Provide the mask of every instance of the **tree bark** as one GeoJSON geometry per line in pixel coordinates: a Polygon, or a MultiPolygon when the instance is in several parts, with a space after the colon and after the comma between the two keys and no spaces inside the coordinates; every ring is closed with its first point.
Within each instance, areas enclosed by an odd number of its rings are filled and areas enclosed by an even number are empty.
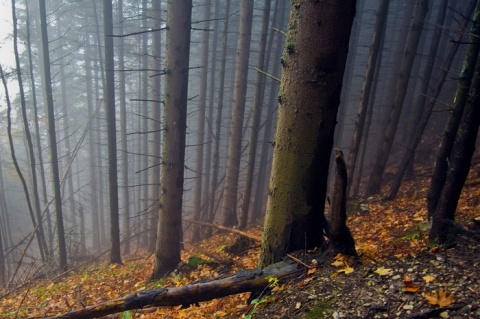
{"type": "Polygon", "coordinates": [[[367,63],[366,75],[363,84],[360,103],[358,107],[358,112],[355,121],[355,128],[348,154],[348,169],[347,196],[350,192],[354,175],[360,146],[365,124],[366,117],[376,68],[381,66],[377,64],[378,57],[382,54],[382,41],[385,32],[390,0],[380,0],[376,21],[370,52],[367,63]]]}
{"type": "Polygon", "coordinates": [[[378,149],[374,164],[375,170],[370,176],[367,188],[367,196],[376,194],[380,191],[383,175],[393,143],[398,125],[402,109],[406,95],[411,72],[421,34],[422,32],[425,19],[429,6],[429,0],[418,0],[415,16],[408,39],[405,53],[401,64],[399,76],[397,81],[395,97],[393,101],[392,109],[385,134],[380,148],[378,149]]]}
{"type": "Polygon", "coordinates": [[[336,165],[335,172],[335,177],[331,201],[330,212],[329,243],[329,249],[334,256],[339,253],[347,255],[356,256],[355,243],[352,235],[346,224],[347,218],[346,206],[347,196],[347,170],[342,151],[335,149],[335,161],[336,165]]]}
{"type": "MultiPolygon", "coordinates": [[[[258,137],[260,129],[260,123],[262,112],[262,108],[265,89],[265,75],[257,72],[253,105],[252,104],[253,114],[251,132],[249,147],[247,170],[244,195],[238,229],[246,229],[249,218],[251,193],[253,184],[253,175],[255,167],[256,155],[258,145],[258,137]]],[[[261,37],[259,47],[258,64],[258,69],[263,71],[265,69],[267,36],[269,23],[271,0],[266,0],[264,5],[262,22],[261,37]]]]}
{"type": "MultiPolygon", "coordinates": [[[[450,158],[447,176],[432,220],[432,226],[429,236],[429,240],[434,243],[445,244],[449,244],[452,239],[446,220],[454,221],[455,213],[460,195],[470,169],[472,157],[475,149],[476,140],[480,123],[480,60],[478,58],[474,69],[474,77],[471,87],[469,82],[460,82],[457,93],[470,88],[471,101],[467,101],[468,95],[465,101],[467,104],[461,125],[458,132],[450,158]]],[[[467,56],[463,67],[470,68],[474,67],[469,62],[471,51],[477,51],[477,59],[478,57],[478,51],[471,47],[479,47],[478,41],[480,34],[480,2],[478,2],[473,16],[474,24],[467,56]]]]}
{"type": "MultiPolygon", "coordinates": [[[[201,59],[202,71],[200,77],[199,109],[197,123],[196,157],[196,166],[195,171],[196,177],[195,181],[194,204],[194,220],[198,221],[201,220],[202,212],[202,189],[204,172],[203,172],[204,160],[203,162],[204,152],[205,132],[207,92],[208,72],[209,40],[209,31],[205,31],[204,30],[202,37],[202,48],[201,59]]],[[[211,2],[210,0],[205,0],[204,4],[203,29],[205,30],[209,30],[210,26],[211,2]]],[[[197,242],[200,238],[200,228],[194,228],[192,240],[197,242]]]]}
{"type": "Polygon", "coordinates": [[[480,18],[478,14],[480,4],[478,1],[473,16],[473,24],[468,42],[470,43],[468,47],[461,74],[459,80],[459,84],[451,111],[442,136],[435,160],[434,167],[429,189],[427,195],[427,207],[429,216],[432,216],[435,211],[446,180],[449,167],[450,156],[452,151],[457,132],[468,97],[472,79],[480,50],[480,18]]]}
{"type": "Polygon", "coordinates": [[[55,119],[52,84],[51,78],[48,35],[46,19],[46,15],[45,0],[39,0],[42,44],[43,62],[43,71],[45,90],[45,95],[47,107],[48,125],[49,140],[53,182],[54,191],[58,242],[59,248],[59,266],[61,271],[66,271],[68,267],[67,260],[65,236],[62,205],[61,190],[59,176],[56,133],[55,124],[55,119]]]}
{"type": "Polygon", "coordinates": [[[238,224],[237,213],[238,185],[240,165],[242,134],[248,74],[248,66],[250,51],[250,44],[253,13],[253,0],[242,0],[241,4],[240,17],[239,37],[237,44],[237,59],[235,69],[235,74],[232,113],[230,127],[228,147],[226,174],[224,189],[223,204],[221,215],[221,223],[223,226],[230,227],[238,224]]]}
{"type": "Polygon", "coordinates": [[[161,184],[160,206],[157,231],[157,239],[155,253],[155,262],[152,279],[158,279],[174,269],[180,261],[180,252],[182,245],[182,206],[184,171],[187,106],[188,80],[192,0],[168,0],[167,7],[166,76],[165,81],[165,114],[164,121],[165,133],[163,139],[163,164],[161,184]]]}
{"type": "Polygon", "coordinates": [[[279,260],[290,251],[301,249],[312,249],[323,246],[322,228],[326,228],[326,221],[323,212],[326,193],[328,170],[333,141],[334,132],[350,35],[356,4],[354,0],[340,2],[331,0],[319,2],[296,0],[292,4],[286,44],[282,57],[283,71],[279,96],[279,115],[274,145],[274,155],[260,259],[260,265],[269,265],[279,260]],[[320,42],[312,41],[313,37],[324,39],[320,42]]]}
{"type": "Polygon", "coordinates": [[[301,272],[296,263],[288,262],[281,262],[262,269],[246,270],[237,272],[236,274],[214,279],[210,281],[197,283],[184,286],[168,288],[162,288],[155,290],[139,292],[130,296],[109,301],[82,309],[63,314],[44,318],[71,319],[84,319],[97,318],[112,314],[135,309],[139,309],[149,306],[158,307],[182,305],[186,306],[230,295],[246,292],[262,290],[269,285],[268,277],[273,277],[278,278],[280,282],[284,282],[293,275],[301,272]]]}
{"type": "Polygon", "coordinates": [[[121,257],[120,242],[119,208],[118,199],[117,159],[116,117],[115,100],[114,67],[113,36],[113,25],[112,0],[103,0],[104,18],[104,32],[105,54],[105,69],[106,73],[105,78],[105,101],[107,124],[108,164],[109,188],[110,220],[110,236],[111,242],[110,263],[115,264],[122,263],[121,257]]]}

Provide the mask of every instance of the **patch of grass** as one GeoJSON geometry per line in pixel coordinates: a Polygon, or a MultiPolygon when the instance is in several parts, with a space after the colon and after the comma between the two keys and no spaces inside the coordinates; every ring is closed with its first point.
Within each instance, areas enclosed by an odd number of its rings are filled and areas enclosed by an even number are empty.
{"type": "Polygon", "coordinates": [[[199,268],[198,267],[199,265],[208,263],[208,261],[201,258],[197,256],[190,256],[187,263],[188,268],[193,269],[199,268]]]}
{"type": "Polygon", "coordinates": [[[306,319],[317,319],[326,318],[326,316],[325,312],[331,307],[332,303],[332,301],[321,301],[323,302],[316,303],[306,316],[306,319]]]}

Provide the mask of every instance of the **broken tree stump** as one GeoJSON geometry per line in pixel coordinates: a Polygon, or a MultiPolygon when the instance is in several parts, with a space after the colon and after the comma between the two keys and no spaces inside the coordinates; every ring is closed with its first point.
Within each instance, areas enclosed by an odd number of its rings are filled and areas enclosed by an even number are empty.
{"type": "Polygon", "coordinates": [[[339,253],[352,256],[356,256],[355,243],[352,235],[346,224],[347,217],[346,210],[346,202],[347,198],[346,194],[347,182],[347,170],[342,151],[338,149],[335,149],[335,161],[336,165],[333,192],[331,199],[330,210],[330,226],[329,251],[335,255],[339,253]]]}

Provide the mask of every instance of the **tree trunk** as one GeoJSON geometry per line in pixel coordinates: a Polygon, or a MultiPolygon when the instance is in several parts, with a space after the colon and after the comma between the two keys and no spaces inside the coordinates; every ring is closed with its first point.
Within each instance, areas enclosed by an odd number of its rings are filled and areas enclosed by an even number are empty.
{"type": "MultiPolygon", "coordinates": [[[[465,32],[465,28],[470,18],[465,18],[462,23],[462,25],[456,35],[448,54],[442,67],[433,93],[431,95],[423,113],[422,116],[416,126],[415,134],[411,139],[396,173],[395,179],[389,194],[389,199],[394,199],[396,196],[400,187],[403,176],[408,167],[413,160],[416,148],[418,145],[430,118],[431,114],[436,103],[437,99],[441,92],[447,75],[450,71],[452,63],[457,52],[461,41],[465,32]]],[[[470,17],[474,9],[473,5],[470,6],[468,17],[470,17]]]]}
{"type": "MultiPolygon", "coordinates": [[[[149,215],[149,236],[148,251],[155,252],[156,236],[156,232],[158,219],[160,188],[161,156],[161,108],[162,104],[161,85],[161,76],[157,75],[153,76],[152,87],[151,117],[153,121],[152,130],[152,158],[151,165],[152,169],[151,176],[151,193],[150,197],[152,204],[149,215]]],[[[160,73],[161,69],[161,31],[155,31],[153,34],[153,59],[152,68],[156,73],[160,73]]],[[[152,29],[160,29],[162,23],[161,16],[161,5],[160,1],[153,1],[152,6],[153,16],[152,29]]]]}
{"type": "Polygon", "coordinates": [[[45,174],[40,132],[38,120],[39,119],[38,112],[38,106],[35,79],[33,71],[33,63],[31,45],[30,28],[29,7],[28,2],[25,2],[27,16],[26,31],[26,43],[28,56],[29,70],[29,74],[31,82],[31,95],[34,114],[34,121],[36,139],[35,137],[38,159],[38,164],[40,175],[40,179],[42,186],[42,190],[43,202],[46,208],[47,231],[48,237],[48,251],[51,258],[53,255],[53,237],[54,237],[51,220],[50,211],[48,205],[46,179],[45,174]]]}
{"type": "MultiPolygon", "coordinates": [[[[202,201],[203,167],[204,146],[205,122],[207,92],[208,72],[209,39],[209,31],[204,31],[202,37],[202,46],[201,61],[202,71],[200,77],[199,111],[198,113],[196,151],[196,166],[195,171],[196,177],[195,182],[194,205],[194,220],[199,221],[202,215],[202,201]]],[[[204,30],[209,30],[210,26],[211,2],[210,0],[205,0],[204,6],[203,27],[204,30]]],[[[193,234],[192,240],[197,241],[200,239],[200,229],[195,226],[193,234]]]]}
{"type": "MultiPolygon", "coordinates": [[[[262,109],[265,87],[265,75],[257,71],[255,86],[254,100],[252,105],[253,115],[249,148],[247,172],[242,210],[238,227],[240,229],[245,229],[247,225],[250,208],[250,203],[253,180],[253,174],[255,167],[256,156],[262,109]]],[[[258,69],[263,71],[265,69],[267,36],[269,23],[271,0],[266,0],[264,5],[261,35],[259,47],[258,64],[258,69]]]]}
{"type": "Polygon", "coordinates": [[[429,216],[432,216],[436,209],[443,188],[445,184],[449,167],[450,157],[465,106],[467,101],[472,79],[480,50],[480,23],[479,10],[480,4],[478,1],[473,16],[473,24],[468,42],[469,44],[463,65],[462,72],[459,78],[459,83],[452,108],[445,128],[443,134],[436,157],[432,176],[429,189],[427,195],[427,207],[429,216]]]}
{"type": "Polygon", "coordinates": [[[60,186],[56,135],[53,96],[50,68],[49,46],[46,19],[46,15],[45,0],[39,0],[42,44],[43,62],[43,73],[45,81],[45,95],[47,107],[48,125],[50,153],[55,201],[56,218],[58,243],[59,247],[59,266],[61,271],[66,271],[68,267],[67,263],[67,259],[62,205],[61,190],[60,186]]]}
{"type": "Polygon", "coordinates": [[[121,263],[120,238],[119,213],[118,194],[117,166],[116,129],[115,89],[114,78],[114,63],[113,40],[113,30],[112,0],[103,0],[104,18],[104,32],[105,54],[105,71],[106,71],[105,101],[107,124],[108,158],[109,193],[110,215],[110,230],[111,242],[110,263],[121,263]]]}
{"type": "MultiPolygon", "coordinates": [[[[270,78],[270,90],[267,103],[268,107],[264,127],[263,139],[259,165],[259,172],[256,186],[253,213],[252,214],[252,222],[256,222],[263,221],[263,217],[265,213],[263,209],[267,191],[265,184],[269,175],[268,164],[270,157],[270,150],[272,147],[273,126],[276,119],[277,111],[276,111],[279,83],[274,79],[270,78]]],[[[271,41],[273,42],[273,35],[277,36],[272,54],[274,57],[272,70],[269,72],[276,77],[280,77],[280,62],[282,49],[285,39],[283,34],[276,33],[272,33],[272,37],[271,41]]],[[[277,17],[274,21],[274,27],[278,29],[284,29],[288,19],[288,11],[286,8],[286,2],[282,0],[277,0],[276,10],[277,17]]],[[[273,44],[268,46],[273,47],[273,44]]]]}
{"type": "Polygon", "coordinates": [[[238,185],[240,165],[242,134],[248,74],[248,66],[250,51],[250,45],[253,11],[253,0],[242,0],[241,4],[240,19],[239,36],[237,46],[237,59],[235,69],[235,75],[233,99],[232,112],[230,127],[228,149],[226,175],[222,209],[221,216],[221,225],[229,227],[237,225],[237,205],[238,185]]]}
{"type": "Polygon", "coordinates": [[[377,194],[380,190],[383,175],[393,143],[407,91],[409,79],[423,27],[426,15],[428,11],[429,4],[429,0],[418,0],[415,16],[408,39],[405,53],[401,64],[399,76],[397,82],[392,109],[381,147],[378,149],[374,165],[375,168],[369,179],[367,190],[367,196],[377,194]]]}
{"type": "Polygon", "coordinates": [[[160,208],[159,212],[155,256],[155,262],[152,279],[157,279],[176,268],[180,258],[180,252],[182,245],[182,206],[184,171],[186,126],[188,90],[188,80],[192,0],[168,0],[167,7],[166,75],[165,82],[165,107],[164,126],[166,130],[163,139],[163,165],[161,183],[160,208]]]}
{"type": "MultiPolygon", "coordinates": [[[[469,172],[474,151],[480,123],[480,61],[477,60],[474,75],[474,79],[470,91],[471,99],[466,108],[462,123],[459,129],[450,160],[447,177],[438,202],[432,221],[432,225],[429,236],[430,243],[448,244],[455,239],[447,222],[449,220],[453,221],[460,196],[469,172]]],[[[474,22],[477,26],[480,19],[480,3],[478,3],[474,16],[474,22]]],[[[472,34],[471,40],[475,35],[478,40],[479,32],[472,34]]],[[[460,82],[459,87],[465,84],[460,82]]]]}
{"type": "MultiPolygon", "coordinates": [[[[120,71],[119,74],[119,95],[120,117],[121,150],[121,160],[122,164],[121,169],[121,174],[123,185],[122,196],[123,216],[123,234],[124,252],[126,255],[130,254],[130,239],[131,235],[130,222],[130,199],[128,185],[129,187],[129,165],[128,154],[127,131],[126,99],[126,92],[125,73],[123,70],[125,69],[124,44],[123,36],[118,39],[118,66],[120,71]]],[[[123,0],[118,0],[118,22],[119,34],[123,34],[123,0]]]]}
{"type": "MultiPolygon", "coordinates": [[[[92,247],[95,253],[99,253],[101,248],[100,239],[99,217],[98,213],[99,209],[98,202],[98,190],[96,181],[97,175],[97,165],[95,151],[95,145],[96,141],[93,128],[91,127],[88,134],[89,160],[90,195],[91,226],[92,240],[92,247]]],[[[90,37],[87,33],[85,41],[85,63],[86,85],[86,95],[89,119],[93,119],[97,112],[94,109],[93,102],[92,75],[91,54],[92,56],[91,49],[90,37]]]]}
{"type": "Polygon", "coordinates": [[[184,286],[168,288],[163,288],[147,291],[142,291],[127,297],[112,300],[82,309],[59,315],[45,318],[80,319],[99,318],[107,315],[134,309],[140,309],[147,306],[160,307],[181,305],[185,306],[226,296],[245,292],[249,292],[262,290],[269,286],[268,277],[278,278],[281,283],[285,282],[289,279],[303,270],[298,269],[298,264],[291,262],[282,262],[263,269],[244,270],[232,275],[219,277],[206,282],[201,282],[184,286]]]}
{"type": "Polygon", "coordinates": [[[318,2],[299,0],[292,4],[286,44],[282,57],[283,71],[279,96],[279,113],[274,148],[274,155],[262,244],[260,262],[263,267],[279,260],[290,251],[301,249],[312,249],[323,246],[322,228],[326,228],[326,221],[323,213],[330,157],[349,40],[356,4],[354,0],[338,2],[333,0],[318,2]],[[322,42],[312,41],[311,38],[323,38],[322,42]]]}
{"type": "MultiPolygon", "coordinates": [[[[221,62],[219,78],[219,82],[220,84],[218,94],[218,99],[216,119],[215,130],[215,138],[214,151],[212,163],[213,168],[209,202],[210,204],[207,222],[213,223],[215,212],[215,201],[219,174],[220,148],[220,142],[222,123],[222,119],[224,99],[226,59],[227,53],[229,19],[230,13],[230,0],[226,0],[225,7],[225,14],[224,25],[222,33],[222,45],[221,62]]],[[[208,236],[211,230],[207,228],[206,235],[208,236]]]]}
{"type": "Polygon", "coordinates": [[[353,179],[358,155],[365,124],[366,117],[376,68],[381,66],[377,64],[378,57],[382,54],[382,41],[386,28],[386,24],[390,2],[390,0],[381,0],[378,7],[377,18],[373,34],[372,44],[370,49],[370,53],[368,59],[366,73],[362,89],[360,102],[357,115],[355,122],[355,128],[348,154],[348,169],[347,194],[349,194],[353,179]]]}

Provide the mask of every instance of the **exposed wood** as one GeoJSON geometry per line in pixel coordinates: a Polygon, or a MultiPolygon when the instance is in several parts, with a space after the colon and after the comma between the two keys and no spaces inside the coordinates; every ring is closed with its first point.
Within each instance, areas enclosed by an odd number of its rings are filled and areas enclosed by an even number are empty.
{"type": "Polygon", "coordinates": [[[154,306],[154,307],[184,305],[188,305],[217,298],[240,293],[260,290],[269,284],[267,277],[273,276],[283,281],[301,271],[296,263],[289,262],[277,263],[263,269],[244,270],[225,277],[221,277],[205,282],[199,282],[180,287],[164,288],[148,291],[141,291],[135,294],[125,297],[112,300],[82,309],[54,316],[42,318],[51,318],[62,319],[66,318],[73,319],[79,318],[84,319],[96,318],[133,309],[139,309],[154,306]]]}
{"type": "Polygon", "coordinates": [[[260,242],[261,238],[257,236],[249,234],[245,232],[235,229],[215,224],[212,224],[204,222],[191,220],[184,220],[184,221],[195,224],[214,228],[232,233],[234,233],[251,239],[255,241],[260,242]]]}

